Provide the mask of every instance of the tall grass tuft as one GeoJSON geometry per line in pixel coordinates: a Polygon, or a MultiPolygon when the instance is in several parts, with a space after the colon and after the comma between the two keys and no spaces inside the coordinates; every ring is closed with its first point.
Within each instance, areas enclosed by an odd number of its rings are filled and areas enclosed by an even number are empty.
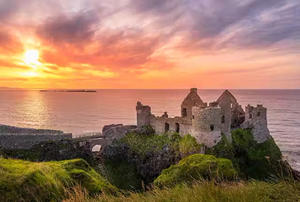
{"type": "Polygon", "coordinates": [[[98,195],[97,197],[93,198],[87,195],[80,187],[76,187],[76,196],[70,196],[69,199],[65,200],[67,202],[121,202],[125,201],[134,202],[164,202],[168,201],[189,202],[275,202],[296,202],[300,200],[300,184],[283,181],[276,183],[270,183],[258,181],[244,182],[239,182],[216,184],[210,181],[204,182],[197,182],[191,186],[187,185],[183,185],[172,188],[156,189],[143,193],[132,193],[128,196],[123,195],[121,196],[113,196],[105,194],[98,195]]]}

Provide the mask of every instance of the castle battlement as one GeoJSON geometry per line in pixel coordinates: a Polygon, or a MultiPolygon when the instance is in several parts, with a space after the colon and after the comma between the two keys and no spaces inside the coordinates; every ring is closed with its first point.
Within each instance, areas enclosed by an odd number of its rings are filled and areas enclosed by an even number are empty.
{"type": "Polygon", "coordinates": [[[166,111],[162,116],[156,116],[151,113],[151,107],[138,102],[136,107],[137,111],[137,124],[138,128],[145,126],[150,126],[158,133],[176,132],[182,135],[190,134],[196,138],[199,143],[202,143],[209,147],[213,146],[220,141],[223,133],[231,142],[231,130],[238,128],[248,128],[253,130],[255,134],[253,134],[255,139],[259,142],[269,136],[269,131],[267,128],[267,109],[262,105],[258,105],[255,107],[249,105],[245,106],[245,112],[242,107],[237,101],[230,91],[225,90],[217,100],[208,104],[203,102],[197,92],[197,88],[192,88],[189,93],[183,101],[181,105],[181,117],[169,117],[166,111]]]}

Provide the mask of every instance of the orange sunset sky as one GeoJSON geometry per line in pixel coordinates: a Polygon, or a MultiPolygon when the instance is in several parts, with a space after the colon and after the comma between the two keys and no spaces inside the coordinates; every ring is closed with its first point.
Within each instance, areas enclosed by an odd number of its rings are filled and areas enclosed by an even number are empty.
{"type": "Polygon", "coordinates": [[[188,88],[192,87],[205,88],[300,88],[300,1],[296,0],[159,0],[41,0],[0,0],[0,87],[23,88],[134,88],[188,88]]]}

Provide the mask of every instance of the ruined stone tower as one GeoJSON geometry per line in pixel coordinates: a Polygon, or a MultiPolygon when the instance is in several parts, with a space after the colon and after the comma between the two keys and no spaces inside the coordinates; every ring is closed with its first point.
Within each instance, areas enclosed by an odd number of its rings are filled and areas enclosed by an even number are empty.
{"type": "Polygon", "coordinates": [[[137,127],[140,128],[143,126],[147,126],[150,125],[151,109],[149,106],[145,106],[140,103],[142,102],[137,102],[136,110],[137,112],[137,127]]]}
{"type": "Polygon", "coordinates": [[[243,128],[247,129],[251,129],[255,140],[259,143],[266,141],[270,136],[270,134],[269,130],[267,126],[267,109],[261,105],[257,105],[257,107],[254,107],[250,105],[246,106],[245,118],[245,122],[243,122],[242,127],[243,128]]]}

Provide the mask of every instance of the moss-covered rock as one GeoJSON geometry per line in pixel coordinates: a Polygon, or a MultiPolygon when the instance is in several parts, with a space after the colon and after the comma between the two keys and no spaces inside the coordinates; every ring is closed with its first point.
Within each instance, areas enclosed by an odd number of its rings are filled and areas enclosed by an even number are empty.
{"type": "Polygon", "coordinates": [[[0,158],[0,201],[57,201],[63,199],[68,189],[74,187],[72,186],[80,185],[91,194],[95,194],[103,192],[115,193],[118,190],[88,165],[86,161],[80,159],[61,161],[46,162],[40,163],[18,160],[0,158]]]}
{"type": "Polygon", "coordinates": [[[170,167],[162,171],[161,175],[154,181],[154,185],[161,187],[165,186],[169,187],[184,183],[190,183],[196,180],[206,179],[213,180],[211,179],[220,180],[231,180],[235,179],[237,173],[233,167],[232,162],[227,159],[217,158],[211,155],[198,154],[194,154],[187,157],[183,159],[177,164],[170,167]]]}

